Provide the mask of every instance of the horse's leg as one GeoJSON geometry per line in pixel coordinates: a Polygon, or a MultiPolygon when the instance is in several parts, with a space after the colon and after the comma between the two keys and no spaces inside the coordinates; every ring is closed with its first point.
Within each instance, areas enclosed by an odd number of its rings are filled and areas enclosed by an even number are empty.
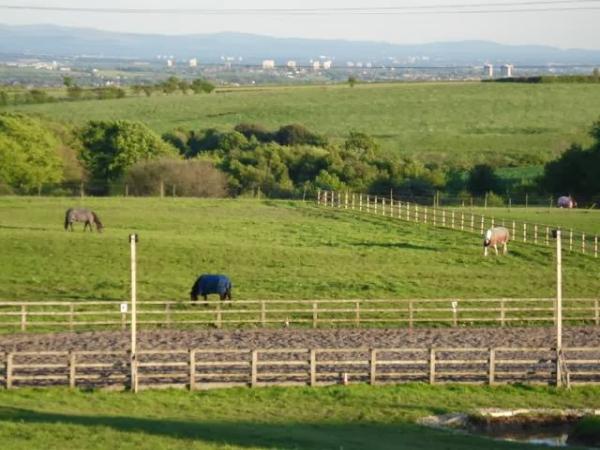
{"type": "Polygon", "coordinates": [[[497,244],[494,244],[494,246],[496,257],[498,254],[497,244]]]}
{"type": "Polygon", "coordinates": [[[503,254],[506,255],[508,251],[507,248],[507,242],[504,242],[503,254]]]}
{"type": "Polygon", "coordinates": [[[487,257],[488,255],[488,247],[484,247],[484,257],[487,257]]]}

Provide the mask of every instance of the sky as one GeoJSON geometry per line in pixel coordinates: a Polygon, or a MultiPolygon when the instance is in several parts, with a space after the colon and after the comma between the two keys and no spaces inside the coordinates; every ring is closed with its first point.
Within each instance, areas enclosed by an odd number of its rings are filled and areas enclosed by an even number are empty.
{"type": "Polygon", "coordinates": [[[416,0],[405,1],[383,0],[255,0],[251,2],[240,0],[169,0],[104,0],[100,2],[86,2],[79,0],[0,0],[0,5],[123,8],[313,8],[426,6],[442,5],[449,11],[460,11],[455,5],[475,4],[479,5],[465,10],[506,8],[493,5],[511,2],[510,8],[524,8],[535,9],[551,7],[583,7],[596,9],[569,11],[468,14],[388,14],[352,15],[335,13],[311,15],[272,15],[266,14],[234,15],[156,14],[132,14],[15,10],[0,9],[0,23],[10,25],[35,24],[50,24],[94,28],[113,31],[140,33],[183,34],[234,31],[282,37],[327,38],[355,40],[383,41],[404,44],[468,40],[488,40],[506,44],[538,44],[566,48],[600,49],[600,0],[566,0],[558,5],[521,5],[528,0],[416,0]]]}

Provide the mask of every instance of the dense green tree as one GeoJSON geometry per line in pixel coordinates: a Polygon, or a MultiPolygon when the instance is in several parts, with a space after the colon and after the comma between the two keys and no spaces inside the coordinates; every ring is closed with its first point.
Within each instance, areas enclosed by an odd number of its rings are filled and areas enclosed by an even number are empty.
{"type": "Polygon", "coordinates": [[[469,172],[467,182],[467,190],[473,195],[483,195],[488,192],[494,192],[498,193],[501,189],[499,177],[495,173],[493,168],[487,164],[477,164],[469,172]]]}
{"type": "Polygon", "coordinates": [[[38,119],[18,113],[1,113],[0,118],[0,182],[16,188],[32,189],[47,183],[55,183],[61,181],[63,174],[63,165],[58,150],[60,143],[54,134],[38,119]]]}
{"type": "Polygon", "coordinates": [[[110,181],[118,179],[123,173],[126,168],[139,161],[148,160],[163,156],[175,155],[176,151],[173,147],[165,142],[149,128],[141,123],[118,120],[116,121],[91,121],[81,130],[79,134],[83,147],[81,157],[94,179],[101,181],[110,181]]]}
{"type": "Polygon", "coordinates": [[[298,124],[289,124],[281,127],[274,135],[274,140],[281,145],[291,146],[296,145],[308,145],[323,146],[327,145],[327,141],[324,137],[310,131],[302,125],[298,124]]]}
{"type": "Polygon", "coordinates": [[[202,79],[196,79],[190,84],[190,88],[195,94],[204,93],[211,93],[215,88],[215,86],[211,83],[206,80],[202,79]]]}
{"type": "Polygon", "coordinates": [[[355,86],[357,82],[357,80],[355,76],[351,75],[352,76],[349,76],[347,81],[349,86],[351,87],[351,88],[355,86]]]}

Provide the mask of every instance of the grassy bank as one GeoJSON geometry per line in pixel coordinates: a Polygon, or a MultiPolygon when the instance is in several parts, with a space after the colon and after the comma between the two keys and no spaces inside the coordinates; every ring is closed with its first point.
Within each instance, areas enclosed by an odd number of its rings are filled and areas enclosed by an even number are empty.
{"type": "Polygon", "coordinates": [[[138,394],[70,391],[60,389],[0,391],[0,439],[6,449],[21,449],[34,447],[91,449],[112,447],[121,448],[275,449],[428,449],[432,448],[459,449],[493,448],[504,449],[532,448],[524,445],[495,441],[439,430],[426,429],[414,423],[418,418],[429,415],[472,410],[483,407],[577,408],[597,407],[598,388],[576,388],[569,391],[551,388],[436,386],[413,384],[382,387],[359,385],[351,387],[235,389],[191,393],[179,391],[149,391],[138,394]]]}
{"type": "Polygon", "coordinates": [[[216,127],[229,129],[240,122],[260,123],[270,128],[277,128],[283,124],[300,123],[335,140],[343,140],[351,130],[359,130],[375,136],[389,154],[412,155],[428,161],[474,162],[479,161],[525,164],[534,164],[551,159],[574,141],[587,143],[587,133],[593,121],[598,119],[597,105],[600,101],[600,89],[594,85],[577,84],[539,85],[480,83],[400,83],[394,84],[360,85],[353,88],[343,85],[230,89],[217,94],[197,96],[191,95],[154,96],[149,98],[129,98],[117,100],[72,102],[56,104],[24,105],[5,109],[39,113],[75,124],[81,124],[87,120],[112,119],[141,120],[160,133],[178,127],[197,129],[216,127]]]}

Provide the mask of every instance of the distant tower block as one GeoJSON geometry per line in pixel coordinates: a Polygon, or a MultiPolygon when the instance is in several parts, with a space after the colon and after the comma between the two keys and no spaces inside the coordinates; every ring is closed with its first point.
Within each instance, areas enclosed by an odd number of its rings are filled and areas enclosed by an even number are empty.
{"type": "Polygon", "coordinates": [[[513,76],[513,74],[514,66],[511,64],[506,64],[501,67],[501,73],[502,77],[509,78],[513,76]]]}
{"type": "Polygon", "coordinates": [[[331,69],[332,65],[332,61],[330,60],[325,60],[327,61],[323,61],[322,66],[325,70],[331,69]]]}
{"type": "Polygon", "coordinates": [[[287,62],[287,67],[290,69],[294,69],[298,66],[297,65],[296,61],[292,60],[288,61],[287,62]]]}
{"type": "Polygon", "coordinates": [[[166,63],[167,65],[167,67],[174,67],[175,63],[174,60],[170,59],[167,59],[166,63]]]}
{"type": "Polygon", "coordinates": [[[313,71],[314,70],[319,70],[321,66],[321,65],[319,61],[314,61],[312,64],[313,71]]]}
{"type": "Polygon", "coordinates": [[[275,67],[275,61],[273,60],[263,60],[262,63],[262,68],[265,69],[274,69],[275,67]]]}
{"type": "Polygon", "coordinates": [[[489,78],[493,78],[494,72],[494,66],[491,64],[485,64],[484,67],[484,75],[489,78]]]}
{"type": "Polygon", "coordinates": [[[189,67],[194,68],[198,66],[198,60],[195,58],[193,58],[189,60],[189,67]]]}

